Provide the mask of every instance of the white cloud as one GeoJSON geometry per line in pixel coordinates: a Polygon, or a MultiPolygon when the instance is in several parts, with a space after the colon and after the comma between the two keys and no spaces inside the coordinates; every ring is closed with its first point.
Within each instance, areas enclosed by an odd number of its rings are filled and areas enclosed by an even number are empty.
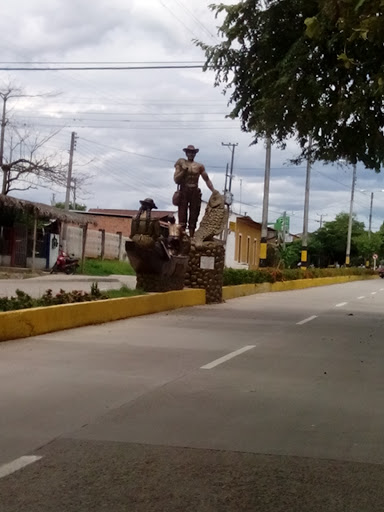
{"type": "MultiPolygon", "coordinates": [[[[173,164],[182,154],[182,148],[189,143],[201,148],[197,159],[204,163],[216,188],[223,188],[226,164],[230,159],[230,152],[221,142],[239,143],[235,153],[233,189],[238,210],[241,190],[242,209],[260,221],[263,190],[265,149],[262,142],[252,146],[252,135],[241,132],[239,121],[225,119],[230,110],[220,88],[213,88],[214,74],[193,69],[112,71],[0,72],[0,81],[7,81],[11,78],[28,92],[59,91],[58,97],[27,98],[9,101],[9,114],[19,127],[29,123],[44,134],[62,126],[61,132],[50,142],[49,153],[53,149],[61,150],[67,157],[71,132],[75,131],[79,137],[74,160],[74,173],[83,173],[89,170],[93,177],[84,194],[88,206],[136,208],[139,199],[152,195],[161,208],[169,207],[173,191],[173,164]]],[[[204,0],[195,0],[192,5],[185,0],[88,0],[47,1],[43,0],[14,0],[3,5],[1,23],[3,61],[149,62],[204,61],[204,54],[191,41],[196,38],[212,43],[217,42],[216,29],[217,22],[204,0]]],[[[292,231],[301,232],[305,177],[305,163],[297,168],[287,162],[298,152],[294,141],[289,141],[285,151],[272,150],[270,217],[272,221],[284,211],[291,215],[292,231]]],[[[310,216],[310,229],[317,229],[318,214],[327,214],[326,220],[331,220],[341,210],[348,211],[351,180],[350,170],[340,170],[315,164],[312,178],[310,216]]],[[[384,188],[382,176],[358,169],[358,189],[377,190],[384,188]]],[[[369,210],[369,194],[357,192],[355,208],[360,220],[367,222],[369,210]]],[[[380,226],[384,214],[383,202],[377,192],[374,203],[374,226],[380,226]]],[[[48,202],[52,193],[45,188],[18,195],[48,202]]],[[[57,199],[64,198],[64,190],[56,190],[57,199]]],[[[203,183],[204,198],[209,195],[203,183]]]]}

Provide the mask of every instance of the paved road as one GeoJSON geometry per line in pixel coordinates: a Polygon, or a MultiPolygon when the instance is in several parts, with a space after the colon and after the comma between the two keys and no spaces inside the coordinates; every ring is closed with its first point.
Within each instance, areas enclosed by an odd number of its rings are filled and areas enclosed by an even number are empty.
{"type": "Polygon", "coordinates": [[[136,276],[116,275],[112,275],[107,277],[75,275],[55,274],[51,275],[47,275],[25,279],[0,279],[0,296],[11,296],[16,294],[16,290],[19,289],[27,293],[31,296],[35,298],[42,296],[47,289],[52,289],[53,293],[56,293],[63,289],[67,291],[77,290],[90,291],[92,283],[97,282],[100,290],[119,289],[124,285],[130,288],[136,288],[136,276]]]}
{"type": "Polygon", "coordinates": [[[260,295],[233,300],[221,305],[192,308],[0,344],[0,508],[2,512],[168,511],[375,512],[384,510],[384,380],[383,376],[384,350],[383,328],[384,282],[376,280],[315,289],[260,295]]]}

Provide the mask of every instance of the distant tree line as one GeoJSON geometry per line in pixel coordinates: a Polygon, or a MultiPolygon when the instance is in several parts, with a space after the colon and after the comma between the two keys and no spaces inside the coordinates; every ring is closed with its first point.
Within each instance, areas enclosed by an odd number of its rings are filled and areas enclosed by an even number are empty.
{"type": "MultiPolygon", "coordinates": [[[[339,213],[333,221],[325,222],[321,228],[309,235],[308,251],[309,257],[309,263],[317,267],[325,267],[338,265],[342,266],[345,262],[349,213],[339,213]]],[[[354,216],[352,223],[351,256],[351,265],[356,266],[365,265],[367,261],[372,265],[372,255],[378,254],[378,263],[384,259],[384,222],[378,231],[369,233],[365,228],[364,222],[359,222],[354,216]]],[[[301,240],[298,240],[286,245],[285,250],[281,247],[274,258],[280,260],[280,265],[290,268],[297,266],[300,260],[301,240]]]]}

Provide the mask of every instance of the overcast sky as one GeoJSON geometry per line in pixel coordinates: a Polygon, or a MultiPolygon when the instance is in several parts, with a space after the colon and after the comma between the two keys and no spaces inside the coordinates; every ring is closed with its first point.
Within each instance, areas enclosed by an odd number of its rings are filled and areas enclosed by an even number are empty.
{"type": "MultiPolygon", "coordinates": [[[[57,93],[48,97],[12,99],[9,104],[9,120],[20,132],[26,125],[43,136],[59,131],[44,148],[47,154],[61,154],[67,160],[71,133],[76,132],[78,138],[74,160],[74,178],[90,177],[78,195],[78,200],[89,207],[112,208],[137,208],[139,199],[152,196],[160,209],[168,209],[175,186],[173,182],[173,163],[183,155],[182,148],[191,143],[201,149],[196,159],[204,164],[215,187],[223,191],[226,165],[230,160],[230,150],[221,143],[237,143],[232,190],[235,198],[234,209],[261,222],[265,156],[264,144],[251,145],[252,137],[241,132],[239,121],[226,119],[229,109],[220,89],[213,86],[214,74],[196,69],[171,69],[167,70],[49,71],[0,71],[0,79],[3,85],[10,82],[23,88],[25,94],[57,93]]],[[[117,63],[202,63],[205,55],[191,42],[195,38],[211,44],[217,43],[217,21],[204,0],[170,0],[36,0],[13,0],[3,5],[0,26],[3,61],[1,67],[21,67],[25,64],[49,63],[49,67],[63,66],[67,63],[82,63],[75,66],[110,65],[117,63]]],[[[289,159],[297,154],[295,143],[291,141],[284,152],[273,148],[270,195],[269,223],[286,211],[291,218],[291,233],[302,232],[305,177],[305,165],[296,167],[289,164],[289,159]]],[[[341,169],[316,163],[312,171],[310,214],[310,230],[318,229],[321,214],[324,221],[332,220],[337,213],[349,210],[352,168],[341,169]]],[[[375,193],[373,208],[373,230],[377,230],[384,219],[384,184],[382,175],[358,167],[355,213],[368,226],[371,191],[375,193]]],[[[12,194],[22,198],[50,203],[53,190],[41,188],[12,194]]],[[[54,191],[56,200],[64,200],[66,190],[58,188],[54,191]]],[[[204,199],[209,197],[205,184],[201,183],[204,199]]]]}

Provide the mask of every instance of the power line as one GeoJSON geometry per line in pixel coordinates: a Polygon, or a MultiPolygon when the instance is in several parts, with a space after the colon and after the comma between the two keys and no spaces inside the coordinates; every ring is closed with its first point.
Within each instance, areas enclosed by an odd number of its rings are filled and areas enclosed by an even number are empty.
{"type": "Polygon", "coordinates": [[[206,34],[214,40],[217,41],[217,39],[203,23],[196,17],[194,13],[190,10],[179,0],[175,0],[177,4],[178,4],[187,12],[189,16],[193,18],[196,23],[197,24],[201,27],[206,34]]]}
{"type": "Polygon", "coordinates": [[[22,116],[23,111],[29,114],[33,114],[33,112],[40,112],[33,110],[14,110],[14,113],[23,117],[29,117],[46,119],[52,118],[53,117],[47,114],[63,114],[70,115],[68,114],[79,115],[100,115],[123,116],[168,116],[191,115],[226,115],[225,112],[170,112],[163,113],[157,112],[135,112],[137,113],[129,112],[117,112],[99,111],[95,112],[89,111],[55,111],[51,110],[44,116],[32,115],[34,116],[22,116]]]}
{"type": "Polygon", "coordinates": [[[53,120],[57,121],[64,120],[69,120],[75,122],[91,122],[128,123],[148,123],[152,124],[157,123],[182,123],[183,125],[190,124],[195,124],[197,123],[202,124],[211,123],[213,122],[218,123],[229,124],[230,121],[221,118],[201,120],[197,119],[193,119],[182,121],[172,119],[166,120],[168,119],[104,119],[106,118],[97,119],[93,118],[85,119],[82,112],[78,117],[72,116],[64,116],[60,117],[48,116],[25,116],[17,115],[13,117],[16,119],[32,119],[53,120]]]}
{"type": "Polygon", "coordinates": [[[142,154],[131,151],[126,150],[119,148],[118,148],[101,143],[96,142],[82,137],[80,137],[81,139],[89,143],[94,144],[98,146],[104,147],[108,149],[112,149],[123,153],[132,154],[140,157],[147,158],[153,160],[161,161],[169,163],[174,163],[173,161],[169,160],[142,154]]]}
{"type": "Polygon", "coordinates": [[[83,66],[75,67],[71,66],[55,67],[0,67],[0,71],[107,71],[138,70],[163,70],[176,69],[202,69],[203,65],[200,64],[196,65],[192,64],[190,65],[154,65],[132,66],[83,66]]]}
{"type": "Polygon", "coordinates": [[[22,65],[37,65],[35,64],[44,65],[60,65],[64,64],[81,65],[98,65],[105,64],[112,65],[110,64],[118,65],[116,64],[123,65],[143,65],[176,64],[199,64],[203,65],[205,63],[199,60],[185,61],[178,60],[174,61],[0,61],[0,64],[22,65]]]}
{"type": "Polygon", "coordinates": [[[159,0],[160,4],[167,10],[168,10],[175,19],[189,32],[193,35],[195,39],[199,39],[198,38],[192,29],[191,29],[174,13],[172,9],[168,6],[161,0],[159,0]]]}
{"type": "MultiPolygon", "coordinates": [[[[192,126],[171,126],[166,129],[172,131],[176,130],[181,131],[193,131],[212,130],[216,131],[221,130],[233,130],[233,127],[203,126],[198,127],[192,126]]],[[[159,131],[159,127],[131,126],[131,123],[124,123],[123,126],[107,126],[97,126],[98,129],[102,129],[129,130],[134,130],[159,131]]],[[[69,128],[73,127],[78,129],[83,128],[89,128],[96,129],[95,125],[77,124],[70,123],[56,124],[50,124],[34,123],[34,126],[49,128],[69,128]]],[[[20,126],[24,126],[25,124],[20,122],[16,125],[20,126]]]]}

